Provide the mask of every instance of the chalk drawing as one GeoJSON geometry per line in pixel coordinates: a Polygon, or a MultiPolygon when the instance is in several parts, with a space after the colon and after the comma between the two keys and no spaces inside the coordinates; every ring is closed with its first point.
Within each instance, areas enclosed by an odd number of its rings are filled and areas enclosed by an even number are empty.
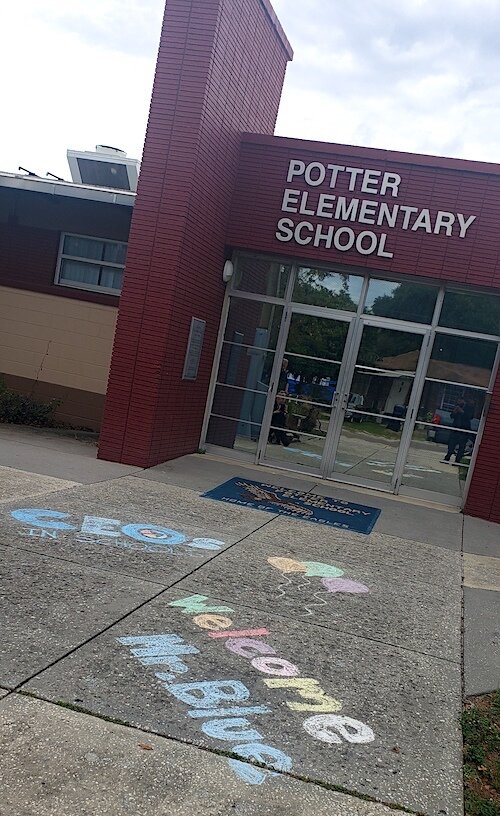
{"type": "Polygon", "coordinates": [[[262,735],[256,730],[248,727],[250,723],[249,719],[238,717],[226,718],[219,720],[210,720],[202,724],[201,729],[207,736],[224,741],[234,741],[253,742],[263,739],[262,735]]]}
{"type": "Polygon", "coordinates": [[[343,578],[322,578],[322,583],[329,593],[361,594],[369,592],[369,588],[363,584],[343,578]]]}
{"type": "Polygon", "coordinates": [[[306,567],[306,575],[314,577],[338,577],[343,575],[344,571],[332,565],[325,564],[320,562],[311,562],[307,561],[303,563],[306,567]]]}
{"type": "Polygon", "coordinates": [[[195,537],[191,539],[180,531],[159,525],[144,523],[125,523],[118,519],[96,516],[85,515],[81,524],[68,523],[72,514],[49,509],[29,508],[11,511],[11,517],[26,526],[20,535],[58,540],[59,534],[66,535],[68,531],[74,532],[76,542],[84,544],[96,544],[165,555],[184,555],[195,554],[199,551],[218,551],[225,546],[224,541],[206,537],[195,537]]]}
{"type": "Polygon", "coordinates": [[[272,675],[285,677],[289,678],[298,676],[300,674],[300,670],[292,663],[284,659],[266,655],[268,656],[258,657],[254,658],[251,662],[252,666],[263,673],[272,675]]]}
{"type": "Polygon", "coordinates": [[[279,688],[294,689],[299,696],[309,702],[304,703],[298,702],[286,702],[286,704],[291,710],[296,711],[337,712],[342,708],[342,703],[329,695],[320,687],[317,680],[310,678],[274,678],[263,680],[267,687],[274,689],[279,688]]]}
{"type": "Polygon", "coordinates": [[[303,724],[304,730],[312,736],[317,739],[330,744],[338,744],[342,743],[342,739],[347,742],[357,744],[365,744],[374,741],[375,737],[374,733],[369,726],[359,721],[346,716],[328,714],[326,715],[318,715],[308,718],[303,724]]]}
{"type": "MultiPolygon", "coordinates": [[[[249,715],[271,714],[271,708],[261,705],[240,705],[250,700],[250,691],[241,681],[232,679],[216,680],[204,680],[186,683],[175,682],[175,675],[184,673],[189,669],[178,655],[199,654],[199,650],[175,634],[159,635],[127,636],[116,639],[122,644],[131,647],[132,654],[144,665],[169,666],[171,673],[163,672],[154,673],[163,688],[179,701],[189,706],[188,715],[192,720],[202,720],[201,729],[207,737],[225,742],[236,742],[235,747],[229,746],[233,753],[243,758],[264,763],[277,770],[289,770],[293,767],[291,758],[280,750],[262,742],[263,736],[248,720],[249,715]]],[[[233,758],[229,763],[235,774],[247,784],[260,785],[269,777],[276,775],[274,771],[259,769],[233,758]]],[[[177,604],[185,609],[194,602],[191,596],[186,604],[177,604]]]]}
{"type": "Polygon", "coordinates": [[[272,655],[276,655],[276,651],[268,644],[261,640],[245,637],[241,638],[229,638],[224,645],[229,651],[239,656],[251,659],[264,655],[270,656],[272,655]]]}
{"type": "MultiPolygon", "coordinates": [[[[280,572],[283,580],[278,584],[276,600],[286,595],[286,590],[292,587],[301,592],[312,583],[306,577],[319,577],[324,588],[329,593],[364,594],[370,591],[366,585],[341,577],[345,574],[343,570],[333,565],[321,562],[303,561],[285,557],[268,557],[268,563],[280,572]],[[292,580],[292,576],[301,576],[298,583],[292,580]],[[304,576],[306,580],[302,580],[304,576]]],[[[327,605],[325,600],[319,592],[313,592],[313,601],[304,602],[305,617],[313,616],[318,607],[327,605]]]]}

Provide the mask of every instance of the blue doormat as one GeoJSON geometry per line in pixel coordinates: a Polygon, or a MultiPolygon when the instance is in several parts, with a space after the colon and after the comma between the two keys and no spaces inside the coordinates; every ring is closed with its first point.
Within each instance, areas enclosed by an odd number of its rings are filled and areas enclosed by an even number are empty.
{"type": "Polygon", "coordinates": [[[278,514],[365,534],[370,534],[381,512],[376,508],[277,486],[236,477],[203,494],[204,497],[278,514]]]}

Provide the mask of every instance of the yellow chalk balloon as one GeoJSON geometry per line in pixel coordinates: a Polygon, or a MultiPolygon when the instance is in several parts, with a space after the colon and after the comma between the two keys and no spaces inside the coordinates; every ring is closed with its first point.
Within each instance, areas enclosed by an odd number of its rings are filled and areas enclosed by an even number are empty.
{"type": "Polygon", "coordinates": [[[302,572],[306,572],[306,567],[304,563],[292,559],[286,558],[276,557],[272,557],[267,559],[270,564],[277,569],[283,573],[302,572]]]}

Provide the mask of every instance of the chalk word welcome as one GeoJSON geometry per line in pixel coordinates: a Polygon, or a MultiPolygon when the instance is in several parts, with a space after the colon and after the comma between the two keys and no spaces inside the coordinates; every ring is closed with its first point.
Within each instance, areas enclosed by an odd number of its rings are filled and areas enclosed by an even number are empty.
{"type": "Polygon", "coordinates": [[[150,552],[173,552],[173,548],[181,545],[200,550],[218,551],[224,546],[224,541],[208,538],[190,538],[183,533],[177,530],[144,522],[130,524],[113,518],[85,515],[82,522],[77,525],[71,522],[71,514],[49,509],[26,508],[11,511],[11,517],[25,525],[25,534],[29,536],[57,540],[59,535],[76,530],[76,540],[82,543],[99,543],[131,549],[138,549],[150,552]]]}
{"type": "MultiPolygon", "coordinates": [[[[179,701],[189,706],[188,715],[192,718],[203,720],[201,728],[205,735],[224,743],[233,742],[231,752],[247,760],[264,764],[277,771],[291,771],[293,759],[282,751],[264,742],[264,737],[248,718],[252,716],[269,714],[273,710],[267,705],[249,703],[250,691],[239,679],[224,679],[176,683],[176,675],[189,673],[189,666],[181,660],[181,655],[199,654],[199,650],[175,634],[121,637],[117,641],[130,647],[133,655],[144,665],[162,668],[154,674],[165,689],[179,701]]],[[[269,635],[268,628],[237,629],[227,614],[234,611],[230,606],[207,603],[209,597],[202,595],[193,595],[171,602],[170,606],[181,609],[184,614],[193,615],[192,622],[207,633],[209,639],[223,644],[228,651],[250,661],[252,667],[265,676],[262,681],[267,690],[282,689],[286,697],[285,704],[291,712],[312,714],[302,724],[305,732],[316,740],[333,745],[345,742],[361,744],[372,742],[375,735],[369,726],[350,717],[339,715],[343,703],[325,692],[316,679],[302,676],[298,667],[289,661],[278,656],[275,649],[261,637],[269,635]]],[[[261,785],[272,772],[231,758],[229,763],[234,772],[248,784],[261,785]]]]}

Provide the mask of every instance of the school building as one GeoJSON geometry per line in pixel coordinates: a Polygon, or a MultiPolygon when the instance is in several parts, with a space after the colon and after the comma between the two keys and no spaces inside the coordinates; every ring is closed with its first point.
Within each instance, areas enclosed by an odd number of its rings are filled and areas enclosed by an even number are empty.
{"type": "Polygon", "coordinates": [[[341,482],[463,507],[466,513],[500,523],[500,275],[498,225],[500,218],[500,165],[273,136],[285,72],[293,51],[268,0],[169,0],[166,7],[138,188],[120,165],[131,161],[102,149],[100,159],[114,169],[100,174],[80,160],[84,173],[72,183],[0,174],[0,285],[3,337],[0,373],[11,385],[42,396],[61,398],[60,417],[100,430],[100,458],[146,467],[202,449],[263,466],[291,470],[341,482]]]}

